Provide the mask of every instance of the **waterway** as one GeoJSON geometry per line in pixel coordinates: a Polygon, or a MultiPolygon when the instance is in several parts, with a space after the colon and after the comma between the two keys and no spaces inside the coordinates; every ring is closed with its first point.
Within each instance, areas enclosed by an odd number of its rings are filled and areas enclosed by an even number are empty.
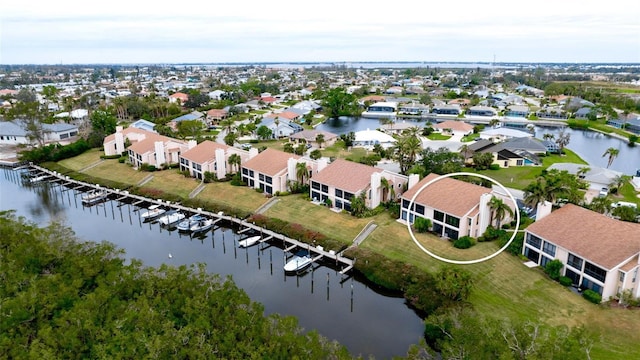
{"type": "Polygon", "coordinates": [[[98,242],[106,240],[125,250],[127,259],[141,259],[146,265],[155,266],[165,263],[176,265],[203,263],[211,273],[228,276],[254,300],[264,305],[266,314],[276,313],[295,316],[306,331],[316,330],[321,334],[346,346],[352,354],[385,359],[405,355],[410,345],[417,344],[423,334],[424,327],[420,318],[406,303],[403,298],[377,290],[360,277],[344,275],[327,264],[316,264],[306,272],[297,276],[284,273],[285,254],[278,244],[261,244],[246,249],[237,247],[237,241],[247,236],[232,229],[222,228],[209,232],[203,237],[197,238],[161,228],[157,223],[141,222],[137,209],[131,205],[110,201],[90,207],[82,206],[80,192],[45,183],[34,186],[24,186],[15,170],[0,169],[0,210],[16,210],[17,215],[42,225],[54,220],[70,226],[81,239],[98,242]]]}
{"type": "MultiPolygon", "coordinates": [[[[607,167],[608,157],[603,155],[607,149],[612,147],[619,150],[619,154],[609,168],[613,170],[619,171],[627,175],[635,175],[637,170],[640,170],[640,145],[633,147],[629,146],[625,141],[608,135],[597,132],[585,130],[576,130],[568,128],[564,128],[565,133],[570,134],[570,141],[567,148],[575,152],[583,159],[592,166],[607,167]]],[[[380,122],[376,119],[356,117],[352,118],[330,119],[318,126],[317,129],[327,131],[338,134],[344,134],[352,131],[355,132],[368,129],[375,129],[380,127],[380,122]]],[[[557,138],[561,128],[555,127],[535,127],[535,137],[541,139],[545,133],[551,133],[557,138]]],[[[400,119],[395,122],[405,121],[415,123],[416,126],[422,127],[427,123],[426,120],[400,119]]]]}

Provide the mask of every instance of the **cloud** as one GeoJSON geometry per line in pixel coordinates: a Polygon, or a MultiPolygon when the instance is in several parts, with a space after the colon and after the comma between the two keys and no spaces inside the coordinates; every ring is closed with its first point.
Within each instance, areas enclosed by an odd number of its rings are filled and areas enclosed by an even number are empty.
{"type": "Polygon", "coordinates": [[[235,61],[248,62],[273,61],[384,61],[390,60],[449,61],[491,61],[494,53],[501,61],[546,62],[639,62],[640,7],[629,8],[623,0],[609,0],[606,7],[595,1],[542,1],[514,6],[512,1],[500,0],[482,3],[467,1],[429,3],[414,1],[399,3],[356,2],[328,0],[315,4],[302,4],[297,1],[260,2],[251,0],[221,4],[201,1],[178,3],[159,0],[153,3],[117,0],[98,5],[36,0],[28,3],[14,2],[4,5],[0,30],[0,63],[167,62],[235,61]]]}

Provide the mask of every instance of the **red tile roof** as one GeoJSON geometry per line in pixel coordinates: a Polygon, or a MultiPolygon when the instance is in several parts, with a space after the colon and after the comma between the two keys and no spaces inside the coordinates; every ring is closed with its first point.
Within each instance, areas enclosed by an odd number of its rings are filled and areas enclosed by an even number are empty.
{"type": "Polygon", "coordinates": [[[587,260],[608,269],[614,268],[640,252],[640,224],[620,221],[573,204],[568,204],[530,225],[526,230],[536,235],[550,241],[587,260]]]}
{"type": "Polygon", "coordinates": [[[374,173],[379,173],[383,171],[382,169],[342,159],[337,159],[330,164],[316,175],[311,180],[324,184],[338,188],[353,193],[366,189],[370,185],[371,175],[374,173]]]}
{"type": "MultiPolygon", "coordinates": [[[[415,202],[455,216],[462,217],[479,204],[480,198],[483,194],[491,193],[491,189],[459,180],[448,178],[443,178],[433,183],[427,187],[416,197],[415,202]]],[[[402,195],[403,199],[411,200],[414,195],[423,185],[439,176],[436,174],[430,174],[419,182],[402,195]]]]}
{"type": "Polygon", "coordinates": [[[474,127],[473,126],[462,121],[451,120],[447,120],[447,121],[433,125],[434,128],[443,129],[451,129],[454,131],[463,131],[465,132],[472,131],[474,127]]]}
{"type": "Polygon", "coordinates": [[[269,148],[268,148],[246,162],[242,167],[271,176],[275,176],[280,172],[287,169],[288,158],[300,159],[300,156],[293,154],[269,148]]]}
{"type": "Polygon", "coordinates": [[[208,161],[211,161],[215,159],[215,151],[218,149],[228,150],[229,146],[207,140],[180,155],[182,157],[193,162],[198,164],[202,164],[208,161]]]}

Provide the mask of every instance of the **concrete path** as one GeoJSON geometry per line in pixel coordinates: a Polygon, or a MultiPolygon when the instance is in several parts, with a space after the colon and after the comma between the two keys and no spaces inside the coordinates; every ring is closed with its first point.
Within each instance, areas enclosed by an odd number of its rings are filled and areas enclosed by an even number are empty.
{"type": "Polygon", "coordinates": [[[154,176],[150,174],[150,175],[147,176],[138,183],[137,186],[142,186],[152,180],[154,176]]]}
{"type": "Polygon", "coordinates": [[[280,199],[276,197],[272,197],[266,202],[257,209],[256,212],[258,214],[262,214],[267,211],[270,207],[276,204],[280,199]]]}
{"type": "Polygon", "coordinates": [[[98,165],[104,161],[105,160],[101,159],[100,160],[85,167],[77,171],[79,172],[83,172],[92,168],[98,165]]]}
{"type": "Polygon", "coordinates": [[[367,224],[363,229],[355,238],[353,242],[352,246],[357,246],[363,242],[377,227],[377,223],[376,225],[373,221],[367,224]]]}
{"type": "Polygon", "coordinates": [[[194,190],[193,189],[189,195],[189,198],[193,198],[199,194],[205,188],[205,184],[204,183],[200,183],[194,190]]]}

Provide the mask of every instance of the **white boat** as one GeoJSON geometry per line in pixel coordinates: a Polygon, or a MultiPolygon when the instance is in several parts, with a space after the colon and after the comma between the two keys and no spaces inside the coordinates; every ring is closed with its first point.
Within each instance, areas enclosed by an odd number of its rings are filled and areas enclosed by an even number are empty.
{"type": "Polygon", "coordinates": [[[190,231],[195,234],[197,233],[201,233],[209,230],[213,227],[214,223],[214,220],[209,218],[205,218],[199,221],[198,221],[190,227],[190,231]]]}
{"type": "Polygon", "coordinates": [[[166,226],[170,226],[177,223],[185,218],[186,216],[182,213],[178,211],[173,210],[171,211],[170,211],[166,214],[158,219],[158,222],[162,225],[166,226]]]}
{"type": "Polygon", "coordinates": [[[33,177],[28,180],[32,183],[37,183],[43,181],[48,178],[48,175],[43,175],[41,176],[33,177]]]}
{"type": "Polygon", "coordinates": [[[205,217],[199,214],[195,214],[182,221],[177,225],[177,229],[180,231],[190,231],[191,227],[191,226],[195,225],[198,221],[205,219],[203,218],[205,217]]]}
{"type": "Polygon", "coordinates": [[[106,190],[95,190],[95,189],[83,194],[82,193],[81,199],[82,197],[82,202],[86,204],[94,204],[103,201],[107,199],[108,193],[106,190]]]}
{"type": "Polygon", "coordinates": [[[306,252],[298,253],[288,260],[284,266],[284,272],[296,272],[302,270],[312,264],[312,259],[310,255],[306,252]]]}
{"type": "Polygon", "coordinates": [[[260,235],[256,235],[239,241],[239,247],[245,247],[243,248],[249,247],[257,243],[258,243],[261,238],[261,236],[260,235]]]}
{"type": "Polygon", "coordinates": [[[397,114],[397,104],[390,102],[378,102],[369,106],[366,111],[362,112],[361,116],[368,118],[385,118],[394,119],[397,114]]]}
{"type": "Polygon", "coordinates": [[[141,214],[141,218],[146,221],[152,220],[158,217],[166,212],[166,210],[162,208],[161,208],[159,204],[155,204],[150,206],[149,206],[146,211],[141,214]]]}

